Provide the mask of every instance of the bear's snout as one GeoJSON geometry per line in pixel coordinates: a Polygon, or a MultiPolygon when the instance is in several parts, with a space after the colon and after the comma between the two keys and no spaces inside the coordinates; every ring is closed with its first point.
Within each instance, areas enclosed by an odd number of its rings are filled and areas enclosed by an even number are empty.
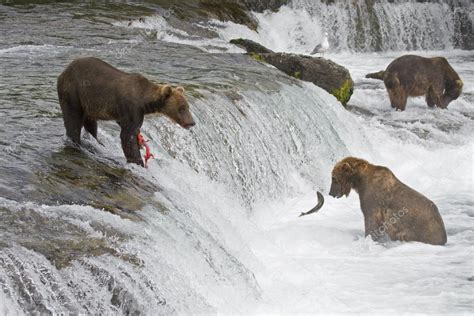
{"type": "Polygon", "coordinates": [[[337,194],[336,192],[332,192],[332,190],[329,194],[331,197],[338,198],[342,197],[342,194],[337,194]]]}
{"type": "Polygon", "coordinates": [[[193,121],[190,123],[183,124],[183,127],[188,130],[192,127],[196,125],[197,124],[193,121]]]}
{"type": "Polygon", "coordinates": [[[336,198],[340,198],[344,195],[343,194],[336,184],[333,182],[332,182],[329,194],[332,197],[336,198]]]}

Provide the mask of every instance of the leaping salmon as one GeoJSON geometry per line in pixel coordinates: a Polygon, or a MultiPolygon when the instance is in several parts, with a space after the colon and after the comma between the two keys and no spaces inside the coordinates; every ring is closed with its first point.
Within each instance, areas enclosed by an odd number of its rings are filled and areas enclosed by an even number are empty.
{"type": "Polygon", "coordinates": [[[324,203],[324,198],[322,194],[318,191],[317,190],[317,194],[318,202],[316,206],[310,210],[306,212],[302,212],[299,216],[299,217],[311,214],[312,213],[316,212],[320,209],[321,209],[324,203]]]}

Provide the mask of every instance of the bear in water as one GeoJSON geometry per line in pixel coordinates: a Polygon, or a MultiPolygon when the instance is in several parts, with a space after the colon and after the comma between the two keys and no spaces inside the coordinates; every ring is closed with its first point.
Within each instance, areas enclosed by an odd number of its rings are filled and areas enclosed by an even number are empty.
{"type": "Polygon", "coordinates": [[[140,153],[138,138],[145,114],[162,113],[183,127],[187,129],[195,125],[182,87],[173,88],[169,85],[156,84],[137,73],[126,73],[97,58],[87,57],[74,60],[59,76],[57,82],[57,90],[67,136],[76,144],[80,144],[80,139],[82,127],[97,140],[97,120],[115,120],[121,127],[120,137],[123,151],[128,162],[144,166],[140,153]]]}
{"type": "Polygon", "coordinates": [[[450,102],[457,99],[462,91],[463,83],[459,76],[444,57],[427,58],[414,55],[404,55],[391,62],[385,71],[381,71],[366,75],[366,78],[370,78],[383,80],[386,88],[388,92],[392,107],[402,111],[406,109],[407,98],[410,96],[425,96],[427,105],[431,107],[437,106],[441,108],[446,108],[450,102]]]}
{"type": "Polygon", "coordinates": [[[444,245],[447,241],[447,236],[443,221],[437,207],[432,201],[403,183],[386,167],[373,165],[364,160],[353,157],[346,157],[335,165],[332,172],[332,181],[329,195],[339,198],[344,195],[348,196],[352,188],[359,194],[361,210],[364,216],[366,236],[371,235],[374,240],[382,240],[387,237],[393,240],[408,241],[416,241],[436,245],[444,245]]]}

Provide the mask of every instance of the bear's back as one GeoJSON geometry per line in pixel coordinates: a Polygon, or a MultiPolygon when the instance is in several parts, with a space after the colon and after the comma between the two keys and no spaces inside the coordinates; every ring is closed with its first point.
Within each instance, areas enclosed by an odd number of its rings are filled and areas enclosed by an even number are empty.
{"type": "Polygon", "coordinates": [[[130,106],[145,102],[144,98],[145,92],[151,89],[152,83],[140,74],[130,74],[120,70],[97,58],[91,57],[87,57],[77,59],[71,62],[58,79],[58,94],[63,95],[67,95],[76,103],[80,104],[86,116],[104,120],[119,119],[121,104],[126,104],[130,106]]]}

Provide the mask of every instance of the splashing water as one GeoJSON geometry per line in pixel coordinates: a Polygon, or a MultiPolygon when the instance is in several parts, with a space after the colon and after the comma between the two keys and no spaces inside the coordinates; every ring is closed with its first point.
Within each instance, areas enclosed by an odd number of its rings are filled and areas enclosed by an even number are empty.
{"type": "MultiPolygon", "coordinates": [[[[279,12],[257,15],[262,26],[258,33],[230,23],[213,23],[221,38],[189,38],[169,28],[158,38],[136,37],[135,28],[118,23],[113,26],[82,18],[72,25],[67,23],[51,38],[43,32],[50,21],[37,16],[59,16],[65,4],[35,7],[31,16],[17,18],[9,15],[0,47],[0,64],[6,68],[0,86],[2,96],[0,170],[0,313],[91,313],[150,314],[233,313],[237,314],[355,312],[360,313],[468,313],[473,309],[472,296],[474,221],[473,171],[474,93],[474,53],[467,51],[416,51],[425,56],[445,55],[464,80],[464,93],[444,111],[428,109],[421,98],[410,99],[405,112],[392,112],[382,82],[363,78],[366,73],[382,69],[402,52],[352,54],[344,52],[329,56],[349,69],[357,86],[347,110],[322,89],[286,76],[278,71],[239,54],[207,53],[232,48],[225,40],[247,34],[273,49],[305,52],[319,40],[306,28],[309,20],[318,34],[324,31],[315,12],[284,6],[279,12]],[[185,85],[197,126],[188,133],[165,119],[150,116],[141,128],[155,154],[148,170],[124,164],[116,124],[100,123],[99,136],[105,147],[84,135],[84,147],[79,151],[66,150],[63,140],[64,129],[54,89],[56,76],[73,57],[93,54],[124,70],[143,73],[150,79],[185,85]],[[438,205],[448,231],[448,243],[444,248],[416,243],[376,243],[366,237],[357,194],[338,200],[327,197],[325,205],[316,215],[297,218],[316,204],[316,190],[328,192],[331,168],[337,160],[352,154],[389,167],[402,181],[429,197],[438,205]],[[106,211],[95,201],[107,197],[121,206],[122,212],[106,211]],[[24,135],[22,146],[7,151],[18,136],[24,135]],[[9,30],[9,24],[29,31],[9,30]],[[67,38],[82,38],[81,46],[67,38]],[[177,44],[182,40],[199,48],[177,44]],[[35,34],[26,40],[18,34],[35,34]]],[[[153,18],[149,17],[147,27],[153,30],[153,18]]],[[[82,12],[74,6],[65,12],[82,12]]]]}
{"type": "Polygon", "coordinates": [[[369,5],[364,1],[343,0],[327,4],[321,1],[294,0],[287,6],[283,6],[276,12],[266,11],[262,13],[252,13],[258,24],[258,29],[254,31],[245,26],[229,22],[212,21],[207,27],[218,33],[219,39],[200,39],[196,37],[185,39],[170,35],[166,40],[194,45],[213,51],[213,47],[237,51],[227,43],[234,38],[246,38],[256,41],[269,48],[276,51],[308,54],[323,38],[324,32],[328,32],[332,52],[351,51],[363,52],[376,51],[437,50],[459,48],[472,49],[472,27],[474,20],[472,2],[468,1],[432,1],[428,2],[379,0],[369,5]]]}

